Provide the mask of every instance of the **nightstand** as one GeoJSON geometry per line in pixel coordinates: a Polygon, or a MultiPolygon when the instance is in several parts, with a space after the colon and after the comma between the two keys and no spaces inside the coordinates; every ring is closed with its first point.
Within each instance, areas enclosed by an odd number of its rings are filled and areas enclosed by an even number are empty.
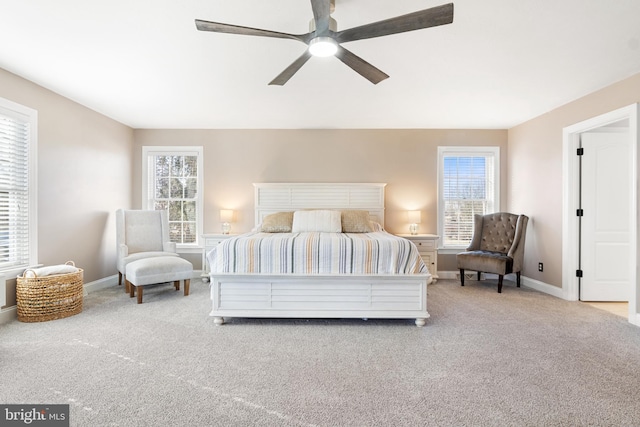
{"type": "Polygon", "coordinates": [[[227,234],[216,233],[212,234],[203,234],[202,236],[204,243],[204,247],[202,255],[202,272],[201,277],[203,282],[207,282],[209,278],[210,269],[207,260],[206,254],[215,247],[223,241],[232,237],[237,236],[237,234],[227,234]]]}
{"type": "Polygon", "coordinates": [[[429,234],[418,234],[414,235],[408,234],[398,234],[399,237],[405,238],[413,242],[416,246],[424,262],[432,275],[434,282],[438,279],[437,254],[437,242],[440,236],[429,234]]]}

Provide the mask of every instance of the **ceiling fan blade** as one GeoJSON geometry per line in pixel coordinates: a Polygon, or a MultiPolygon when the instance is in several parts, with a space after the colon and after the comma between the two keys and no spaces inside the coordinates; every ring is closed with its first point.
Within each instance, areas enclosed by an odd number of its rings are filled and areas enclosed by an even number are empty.
{"type": "Polygon", "coordinates": [[[338,45],[338,49],[335,55],[336,57],[348,66],[374,84],[376,84],[389,77],[388,75],[356,55],[345,49],[342,46],[338,45]]]}
{"type": "Polygon", "coordinates": [[[268,85],[278,85],[282,86],[307,62],[312,55],[310,53],[308,49],[297,59],[275,78],[268,85]]]}
{"type": "Polygon", "coordinates": [[[454,7],[453,3],[447,4],[416,12],[348,29],[337,33],[336,40],[340,43],[383,36],[443,25],[453,23],[453,17],[454,7]]]}
{"type": "Polygon", "coordinates": [[[329,30],[330,0],[311,0],[316,30],[316,35],[321,35],[325,33],[329,30]]]}
{"type": "Polygon", "coordinates": [[[201,20],[196,19],[195,21],[197,29],[201,31],[208,31],[212,32],[233,34],[257,36],[291,39],[297,40],[308,44],[308,34],[298,35],[254,28],[201,20]]]}

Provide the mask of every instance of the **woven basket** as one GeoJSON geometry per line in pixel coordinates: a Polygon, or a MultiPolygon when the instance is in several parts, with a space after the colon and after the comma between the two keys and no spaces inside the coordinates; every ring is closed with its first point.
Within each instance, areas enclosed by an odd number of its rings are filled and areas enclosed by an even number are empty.
{"type": "Polygon", "coordinates": [[[61,274],[39,277],[30,277],[18,276],[16,290],[18,320],[24,322],[41,322],[68,317],[81,312],[83,303],[83,269],[78,269],[76,273],[61,274]]]}

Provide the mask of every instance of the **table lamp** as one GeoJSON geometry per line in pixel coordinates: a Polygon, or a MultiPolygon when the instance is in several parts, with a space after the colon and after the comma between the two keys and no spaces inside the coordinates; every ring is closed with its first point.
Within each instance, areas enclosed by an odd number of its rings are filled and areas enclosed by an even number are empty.
{"type": "Polygon", "coordinates": [[[408,217],[410,225],[409,226],[409,230],[411,235],[415,235],[418,234],[418,225],[421,221],[421,212],[416,210],[417,211],[408,211],[408,217]]]}
{"type": "Polygon", "coordinates": [[[220,219],[222,223],[222,233],[225,234],[229,234],[231,229],[230,223],[233,222],[233,218],[234,210],[223,209],[221,210],[220,211],[220,219]]]}

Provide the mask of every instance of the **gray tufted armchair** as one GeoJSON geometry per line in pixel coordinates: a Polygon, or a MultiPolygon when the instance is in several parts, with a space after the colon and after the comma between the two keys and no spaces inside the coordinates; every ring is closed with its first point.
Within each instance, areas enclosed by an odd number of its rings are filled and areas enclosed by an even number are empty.
{"type": "Polygon", "coordinates": [[[517,277],[517,286],[520,287],[520,277],[523,261],[526,229],[528,221],[528,217],[524,215],[518,215],[502,212],[490,214],[474,216],[474,233],[472,241],[466,251],[457,254],[457,265],[460,272],[461,286],[464,286],[464,273],[466,269],[478,272],[478,281],[482,272],[498,274],[499,278],[498,285],[498,294],[502,291],[503,278],[505,274],[516,273],[517,277]]]}

